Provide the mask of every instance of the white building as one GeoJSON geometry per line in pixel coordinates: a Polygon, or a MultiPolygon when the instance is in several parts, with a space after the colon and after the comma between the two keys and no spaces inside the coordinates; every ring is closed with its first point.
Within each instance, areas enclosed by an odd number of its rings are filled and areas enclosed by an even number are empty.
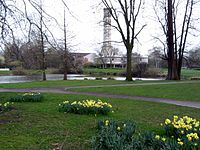
{"type": "MultiPolygon", "coordinates": [[[[102,67],[103,68],[125,68],[127,63],[127,57],[125,56],[117,56],[107,57],[101,56],[103,57],[97,57],[96,59],[96,63],[102,67]]],[[[132,59],[132,63],[134,64],[147,63],[148,65],[148,56],[134,56],[133,54],[132,59]]]]}

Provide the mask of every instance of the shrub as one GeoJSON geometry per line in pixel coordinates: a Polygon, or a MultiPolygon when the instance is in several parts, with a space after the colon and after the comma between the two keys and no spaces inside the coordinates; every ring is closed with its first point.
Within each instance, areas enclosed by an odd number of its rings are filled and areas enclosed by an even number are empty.
{"type": "Polygon", "coordinates": [[[114,80],[116,79],[112,77],[108,77],[107,80],[114,80]]]}
{"type": "Polygon", "coordinates": [[[92,138],[91,146],[93,150],[124,150],[122,149],[131,150],[137,150],[150,149],[154,150],[159,149],[165,146],[163,141],[159,141],[154,138],[155,137],[153,133],[149,132],[147,132],[141,135],[140,134],[136,134],[136,126],[134,122],[128,121],[121,122],[121,121],[106,120],[104,121],[99,121],[98,124],[98,132],[96,136],[92,138]]]}
{"type": "Polygon", "coordinates": [[[104,114],[102,115],[108,114],[111,110],[112,106],[109,103],[103,102],[100,100],[97,101],[93,100],[84,100],[80,101],[75,101],[71,103],[72,102],[66,101],[65,101],[61,104],[59,104],[59,111],[62,112],[70,113],[81,114],[104,114]]]}
{"type": "Polygon", "coordinates": [[[136,127],[135,123],[129,121],[119,122],[111,120],[99,121],[98,124],[98,130],[97,135],[93,137],[91,144],[91,148],[94,150],[119,150],[123,149],[130,150],[200,150],[199,131],[200,133],[199,122],[197,120],[186,116],[182,118],[175,116],[172,121],[168,119],[165,120],[165,134],[161,136],[162,135],[156,135],[151,132],[145,132],[141,134],[136,131],[136,127]]]}
{"type": "Polygon", "coordinates": [[[131,141],[132,137],[132,136],[135,132],[136,126],[135,128],[135,124],[129,121],[121,122],[119,122],[111,120],[106,120],[104,121],[98,121],[98,132],[96,136],[94,138],[93,136],[92,145],[92,149],[97,150],[97,149],[102,150],[109,150],[114,149],[112,150],[118,149],[122,149],[126,148],[124,146],[131,141]]]}
{"type": "Polygon", "coordinates": [[[18,95],[11,97],[10,97],[9,101],[14,102],[38,102],[42,101],[43,97],[43,95],[39,93],[30,93],[32,92],[18,95]]]}
{"type": "Polygon", "coordinates": [[[0,103],[0,112],[3,112],[11,110],[13,107],[13,103],[7,102],[3,103],[4,104],[0,103]]]}
{"type": "Polygon", "coordinates": [[[95,80],[103,80],[103,78],[101,77],[96,77],[95,80]]]}
{"type": "Polygon", "coordinates": [[[156,68],[148,68],[148,69],[145,74],[145,77],[149,77],[154,78],[159,77],[163,77],[163,75],[161,73],[160,69],[156,68]]]}
{"type": "Polygon", "coordinates": [[[12,74],[15,75],[26,75],[26,71],[22,68],[20,67],[15,68],[13,71],[12,69],[12,74]]]}

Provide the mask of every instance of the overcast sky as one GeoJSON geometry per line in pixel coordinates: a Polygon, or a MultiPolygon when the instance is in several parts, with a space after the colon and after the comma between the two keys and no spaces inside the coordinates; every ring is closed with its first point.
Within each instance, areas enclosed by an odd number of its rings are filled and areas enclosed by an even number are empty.
{"type": "MultiPolygon", "coordinates": [[[[73,35],[75,36],[70,43],[76,46],[72,47],[78,52],[95,52],[101,48],[103,40],[103,29],[102,25],[103,15],[103,7],[98,6],[99,0],[65,0],[66,3],[70,10],[70,12],[66,10],[68,28],[69,32],[68,33],[69,35],[73,35]]],[[[138,52],[144,55],[148,54],[148,50],[155,46],[159,45],[153,40],[152,36],[158,36],[161,32],[159,24],[155,22],[154,13],[152,10],[152,0],[146,1],[145,2],[146,5],[140,17],[140,25],[147,24],[147,25],[139,37],[139,44],[135,44],[134,52],[138,52]]],[[[62,26],[63,22],[63,5],[61,0],[43,0],[44,5],[47,12],[51,15],[55,17],[62,26]]],[[[62,37],[62,31],[59,30],[58,27],[52,27],[51,31],[58,37],[56,38],[62,37]]],[[[112,33],[112,40],[121,41],[121,37],[118,32],[117,33],[113,28],[112,33]]],[[[118,47],[121,51],[125,51],[123,44],[119,44],[113,43],[114,46],[118,47]]],[[[193,44],[199,44],[198,37],[189,39],[193,41],[193,44]]],[[[195,13],[198,14],[200,9],[196,9],[195,13]]]]}

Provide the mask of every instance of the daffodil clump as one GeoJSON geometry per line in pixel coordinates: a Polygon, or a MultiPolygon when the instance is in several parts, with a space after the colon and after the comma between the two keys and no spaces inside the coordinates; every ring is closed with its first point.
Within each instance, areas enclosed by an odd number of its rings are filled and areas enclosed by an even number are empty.
{"type": "Polygon", "coordinates": [[[0,112],[3,112],[11,110],[13,108],[13,104],[15,103],[11,102],[13,103],[9,102],[4,102],[6,103],[0,103],[0,112]]]}
{"type": "Polygon", "coordinates": [[[62,112],[70,113],[81,114],[107,114],[112,111],[112,105],[106,102],[102,102],[101,100],[94,101],[96,100],[83,100],[81,101],[76,101],[72,102],[68,101],[64,101],[63,103],[59,104],[59,111],[62,112]]]}
{"type": "Polygon", "coordinates": [[[92,140],[92,149],[101,150],[121,149],[125,149],[126,145],[130,144],[132,140],[133,134],[134,136],[136,129],[136,124],[130,121],[119,121],[109,120],[105,120],[103,121],[98,121],[98,133],[92,140]]]}
{"type": "Polygon", "coordinates": [[[166,132],[161,135],[157,135],[152,132],[148,132],[140,133],[136,132],[135,128],[135,124],[128,122],[120,122],[109,120],[99,121],[98,126],[98,132],[96,136],[92,140],[92,149],[95,150],[105,150],[103,149],[112,150],[116,149],[141,150],[196,150],[200,150],[200,132],[199,121],[190,117],[186,116],[179,118],[178,116],[174,116],[171,120],[167,118],[162,126],[164,126],[166,132]]]}
{"type": "Polygon", "coordinates": [[[136,129],[136,125],[134,122],[130,121],[121,121],[109,120],[105,120],[103,121],[98,121],[98,130],[97,135],[93,137],[91,144],[92,150],[163,150],[167,149],[165,142],[163,142],[167,139],[162,138],[162,140],[159,140],[155,139],[155,135],[151,132],[139,133],[136,129]]]}
{"type": "Polygon", "coordinates": [[[29,93],[20,94],[10,97],[9,101],[14,102],[38,102],[42,101],[43,97],[44,96],[40,93],[36,93],[28,92],[29,93]]]}
{"type": "MultiPolygon", "coordinates": [[[[166,119],[164,123],[164,124],[165,125],[161,124],[165,128],[166,136],[170,139],[168,140],[173,140],[175,143],[179,145],[180,149],[185,149],[185,150],[189,149],[193,149],[195,150],[200,149],[200,121],[199,121],[196,119],[186,116],[182,117],[174,116],[173,117],[170,121],[170,119],[166,119]]],[[[158,136],[154,138],[157,138],[158,140],[159,135],[156,135],[158,136]]]]}

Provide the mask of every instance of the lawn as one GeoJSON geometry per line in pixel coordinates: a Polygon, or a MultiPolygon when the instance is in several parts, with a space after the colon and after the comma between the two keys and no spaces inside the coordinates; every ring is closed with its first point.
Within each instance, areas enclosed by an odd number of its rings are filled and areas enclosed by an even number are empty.
{"type": "MultiPolygon", "coordinates": [[[[181,72],[181,78],[184,79],[190,79],[192,77],[200,77],[200,70],[188,69],[182,69],[181,72]]],[[[167,74],[167,69],[162,68],[161,71],[165,74],[167,74]]]]}
{"type": "Polygon", "coordinates": [[[123,81],[109,80],[103,81],[105,80],[65,80],[67,81],[61,80],[53,80],[55,81],[50,80],[48,81],[35,81],[31,82],[17,83],[0,84],[0,88],[25,88],[42,87],[50,87],[73,86],[83,86],[94,85],[98,85],[115,84],[129,84],[134,83],[134,81],[132,82],[123,81]]]}
{"type": "MultiPolygon", "coordinates": [[[[138,127],[141,131],[148,130],[158,132],[162,132],[159,124],[167,118],[171,118],[173,115],[177,115],[181,116],[186,115],[199,119],[200,109],[197,109],[172,105],[159,103],[146,102],[134,100],[99,98],[110,103],[111,103],[115,112],[108,115],[109,116],[80,115],[70,114],[66,114],[58,112],[58,104],[65,100],[70,100],[70,101],[86,99],[97,99],[97,97],[92,97],[75,95],[53,94],[44,94],[45,98],[43,102],[35,103],[15,103],[15,109],[9,112],[3,113],[0,114],[0,149],[4,150],[11,149],[18,150],[25,149],[53,149],[57,145],[62,145],[64,150],[65,149],[75,150],[80,149],[89,149],[89,143],[92,137],[96,132],[96,126],[97,120],[102,119],[109,118],[119,120],[131,120],[137,123],[138,127]]],[[[17,94],[15,93],[1,93],[0,96],[1,101],[6,99],[10,96],[17,94]]]]}
{"type": "Polygon", "coordinates": [[[190,79],[192,77],[200,77],[200,70],[188,69],[182,69],[182,77],[186,79],[190,79]]]}
{"type": "Polygon", "coordinates": [[[3,76],[12,74],[12,71],[0,71],[0,76],[3,76]]]}
{"type": "Polygon", "coordinates": [[[103,87],[93,88],[89,88],[69,89],[73,91],[84,92],[94,92],[105,93],[118,94],[122,94],[138,96],[156,97],[159,98],[166,98],[179,100],[188,101],[196,101],[200,102],[200,91],[199,93],[200,85],[200,81],[196,81],[194,82],[182,83],[172,84],[144,85],[137,85],[121,87],[103,87]]]}
{"type": "Polygon", "coordinates": [[[31,82],[15,83],[10,83],[0,84],[0,88],[26,88],[43,87],[59,87],[76,86],[81,86],[104,85],[121,84],[127,84],[144,83],[166,82],[170,82],[168,81],[163,80],[147,81],[132,81],[130,82],[126,81],[108,80],[64,80],[50,80],[46,81],[35,81],[31,82]]]}

